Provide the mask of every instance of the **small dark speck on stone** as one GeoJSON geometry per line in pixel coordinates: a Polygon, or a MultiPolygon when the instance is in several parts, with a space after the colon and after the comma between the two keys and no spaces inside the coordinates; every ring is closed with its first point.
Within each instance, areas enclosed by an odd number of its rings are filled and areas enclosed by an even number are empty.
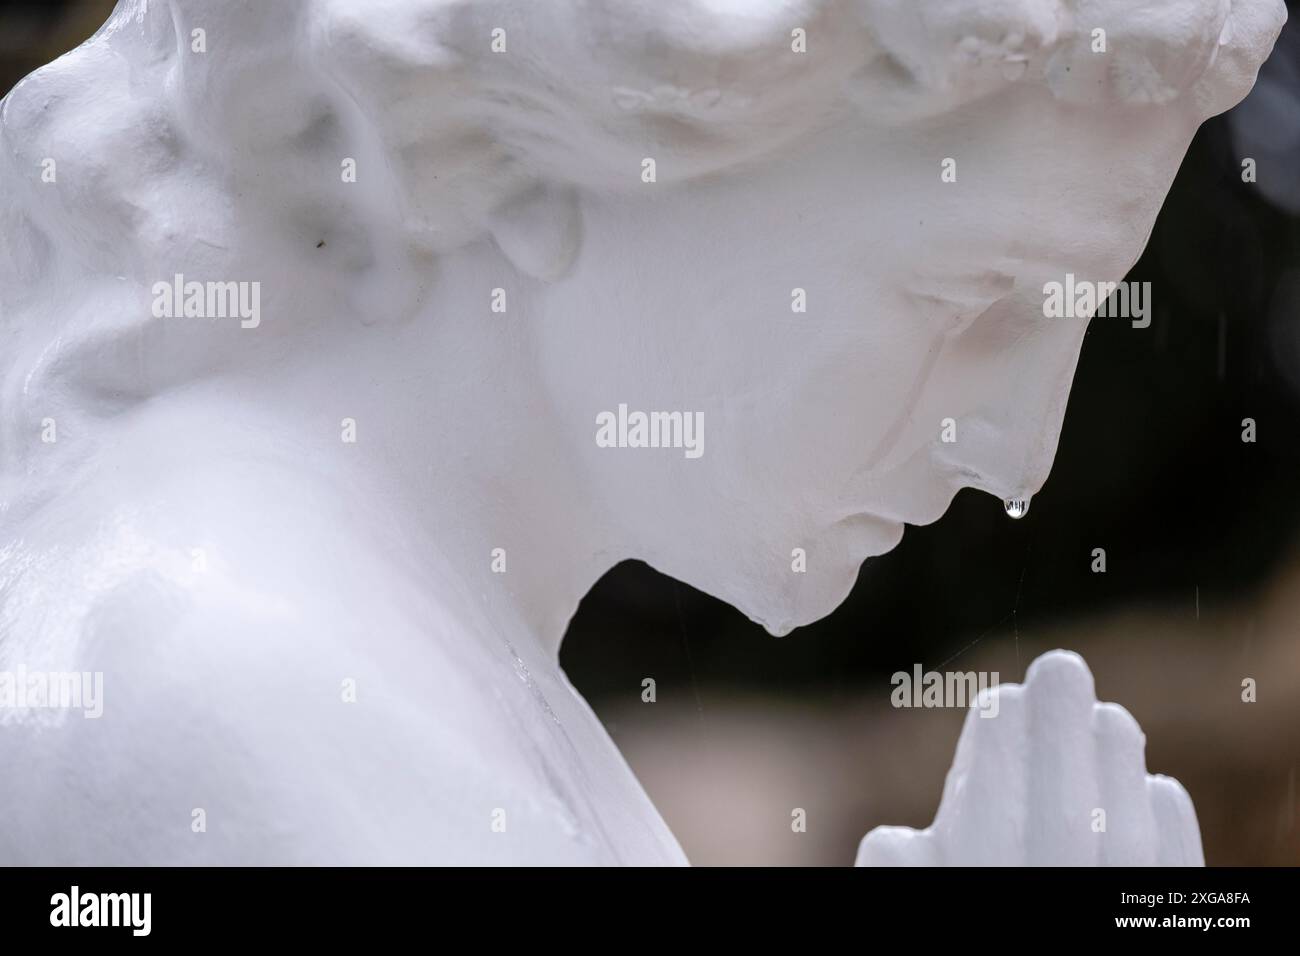
{"type": "Polygon", "coordinates": [[[319,248],[317,249],[324,247],[326,243],[325,242],[324,240],[321,240],[317,243],[316,248],[319,248]]]}

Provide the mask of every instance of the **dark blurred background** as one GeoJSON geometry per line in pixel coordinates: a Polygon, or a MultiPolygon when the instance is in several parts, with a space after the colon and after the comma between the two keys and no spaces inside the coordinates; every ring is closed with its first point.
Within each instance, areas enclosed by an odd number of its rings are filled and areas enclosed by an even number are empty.
{"type": "Polygon", "coordinates": [[[110,0],[0,0],[0,96],[5,93],[24,76],[78,45],[94,33],[107,18],[115,4],[110,0]]]}
{"type": "MultiPolygon", "coordinates": [[[[1035,656],[1056,646],[1080,651],[1094,672],[1099,696],[1129,708],[1146,732],[1148,768],[1177,777],[1193,795],[1210,864],[1300,864],[1297,779],[1300,739],[1300,27],[1294,0],[1291,19],[1249,100],[1202,126],[1165,203],[1147,249],[1128,278],[1152,283],[1156,311],[1148,330],[1119,321],[1094,321],[1087,335],[1051,477],[1023,519],[1013,522],[993,498],[967,489],[934,525],[910,529],[894,552],[866,561],[851,597],[831,616],[778,641],[722,603],[633,561],[616,567],[591,591],[571,624],[560,656],[567,675],[600,716],[694,862],[848,864],[863,833],[880,824],[926,825],[933,819],[964,714],[954,710],[896,710],[889,707],[890,674],[913,668],[999,671],[1002,681],[1019,681],[1035,656]],[[1091,572],[1092,549],[1106,548],[1107,573],[1091,572]],[[1241,681],[1258,681],[1258,702],[1241,702],[1241,681]],[[807,811],[807,833],[791,832],[791,810],[807,811]],[[1257,183],[1242,183],[1241,162],[1256,159],[1257,183]],[[1257,441],[1241,441],[1243,418],[1256,420],[1257,441]],[[655,703],[640,700],[646,676],[658,684],[655,703]]],[[[0,91],[89,36],[113,8],[109,0],[0,1],[0,91]]]]}

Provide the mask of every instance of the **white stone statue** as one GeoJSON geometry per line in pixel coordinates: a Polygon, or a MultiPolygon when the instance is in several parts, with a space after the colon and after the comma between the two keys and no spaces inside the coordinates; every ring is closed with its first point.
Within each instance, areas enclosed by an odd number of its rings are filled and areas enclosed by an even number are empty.
{"type": "Polygon", "coordinates": [[[1044,316],[1044,286],[1071,277],[1116,282],[1136,259],[1196,126],[1246,94],[1285,17],[1279,0],[757,0],[750,3],[520,0],[123,0],[95,38],[19,83],[0,108],[0,672],[102,675],[98,719],[28,698],[0,707],[0,861],[12,863],[684,863],[684,856],[599,723],[559,670],[556,649],[580,597],[607,568],[631,556],[732,603],[777,635],[826,615],[846,596],[864,559],[894,547],[905,525],[935,521],[963,485],[1024,500],[1046,480],[1086,319],[1044,316]]]}
{"type": "Polygon", "coordinates": [[[1080,656],[1056,650],[1032,662],[1024,685],[1002,684],[983,692],[995,696],[994,719],[982,719],[980,706],[969,710],[934,824],[922,831],[904,827],[877,827],[862,840],[856,862],[861,866],[901,865],[920,866],[948,865],[1197,866],[1205,864],[1195,812],[1186,790],[1173,778],[1145,773],[1145,738],[1133,717],[1120,705],[1096,702],[1092,676],[1080,656]]]}

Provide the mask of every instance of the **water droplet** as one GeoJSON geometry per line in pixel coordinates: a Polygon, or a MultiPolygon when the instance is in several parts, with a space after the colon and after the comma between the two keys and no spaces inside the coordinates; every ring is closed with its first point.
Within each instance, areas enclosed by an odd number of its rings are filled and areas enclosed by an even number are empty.
{"type": "Polygon", "coordinates": [[[1004,505],[1007,515],[1014,519],[1022,518],[1029,511],[1030,497],[1024,497],[1022,498],[1008,499],[1004,501],[1004,505]]]}

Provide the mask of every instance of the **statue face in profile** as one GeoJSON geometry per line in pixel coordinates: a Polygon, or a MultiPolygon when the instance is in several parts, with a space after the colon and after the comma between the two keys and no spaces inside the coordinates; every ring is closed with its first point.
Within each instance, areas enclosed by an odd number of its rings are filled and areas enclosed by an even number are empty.
{"type": "MultiPolygon", "coordinates": [[[[1044,286],[1072,274],[1119,281],[1140,251],[1192,126],[1182,122],[1139,128],[1108,112],[1067,115],[1042,91],[1011,91],[979,108],[980,123],[944,127],[839,123],[809,132],[780,156],[750,162],[677,187],[640,183],[613,198],[588,197],[581,203],[582,243],[570,272],[530,291],[538,309],[525,320],[536,337],[553,419],[630,544],[625,552],[734,604],[777,634],[817,619],[835,608],[852,587],[863,559],[892,549],[907,525],[934,522],[961,487],[974,487],[1001,499],[1029,498],[1048,477],[1088,319],[1044,315],[1044,286]],[[674,449],[600,447],[595,423],[622,403],[630,410],[699,412],[705,439],[698,459],[674,449]],[[1123,149],[1158,158],[1112,177],[1103,174],[1120,143],[1123,149]],[[944,180],[946,160],[955,163],[955,179],[944,180]]],[[[1134,336],[1150,333],[1119,317],[1094,320],[1124,323],[1134,336]]]]}
{"type": "Polygon", "coordinates": [[[983,139],[965,141],[895,129],[824,130],[784,158],[730,170],[707,182],[582,204],[583,243],[572,272],[536,293],[541,365],[556,415],[552,427],[566,435],[626,536],[654,566],[736,604],[777,634],[826,614],[846,595],[864,558],[893,548],[907,524],[938,519],[957,490],[970,485],[1006,499],[1037,491],[1048,474],[1085,323],[1042,316],[1042,284],[1072,261],[1107,274],[1121,275],[1156,210],[1152,201],[1130,221],[1106,211],[1083,238],[1075,229],[1077,185],[1096,158],[1086,145],[1054,153],[1041,169],[1025,169],[1015,156],[1061,135],[1050,123],[1006,146],[1017,108],[1009,103],[983,139]],[[704,431],[698,458],[674,449],[598,447],[596,416],[621,404],[632,410],[698,412],[704,431]],[[941,160],[960,154],[957,182],[941,181],[941,160]],[[1032,195],[1036,216],[1030,238],[1023,203],[1032,195]],[[1096,244],[1097,229],[1114,230],[1113,242],[1096,244]],[[795,549],[804,549],[807,571],[800,574],[795,549]]]}

